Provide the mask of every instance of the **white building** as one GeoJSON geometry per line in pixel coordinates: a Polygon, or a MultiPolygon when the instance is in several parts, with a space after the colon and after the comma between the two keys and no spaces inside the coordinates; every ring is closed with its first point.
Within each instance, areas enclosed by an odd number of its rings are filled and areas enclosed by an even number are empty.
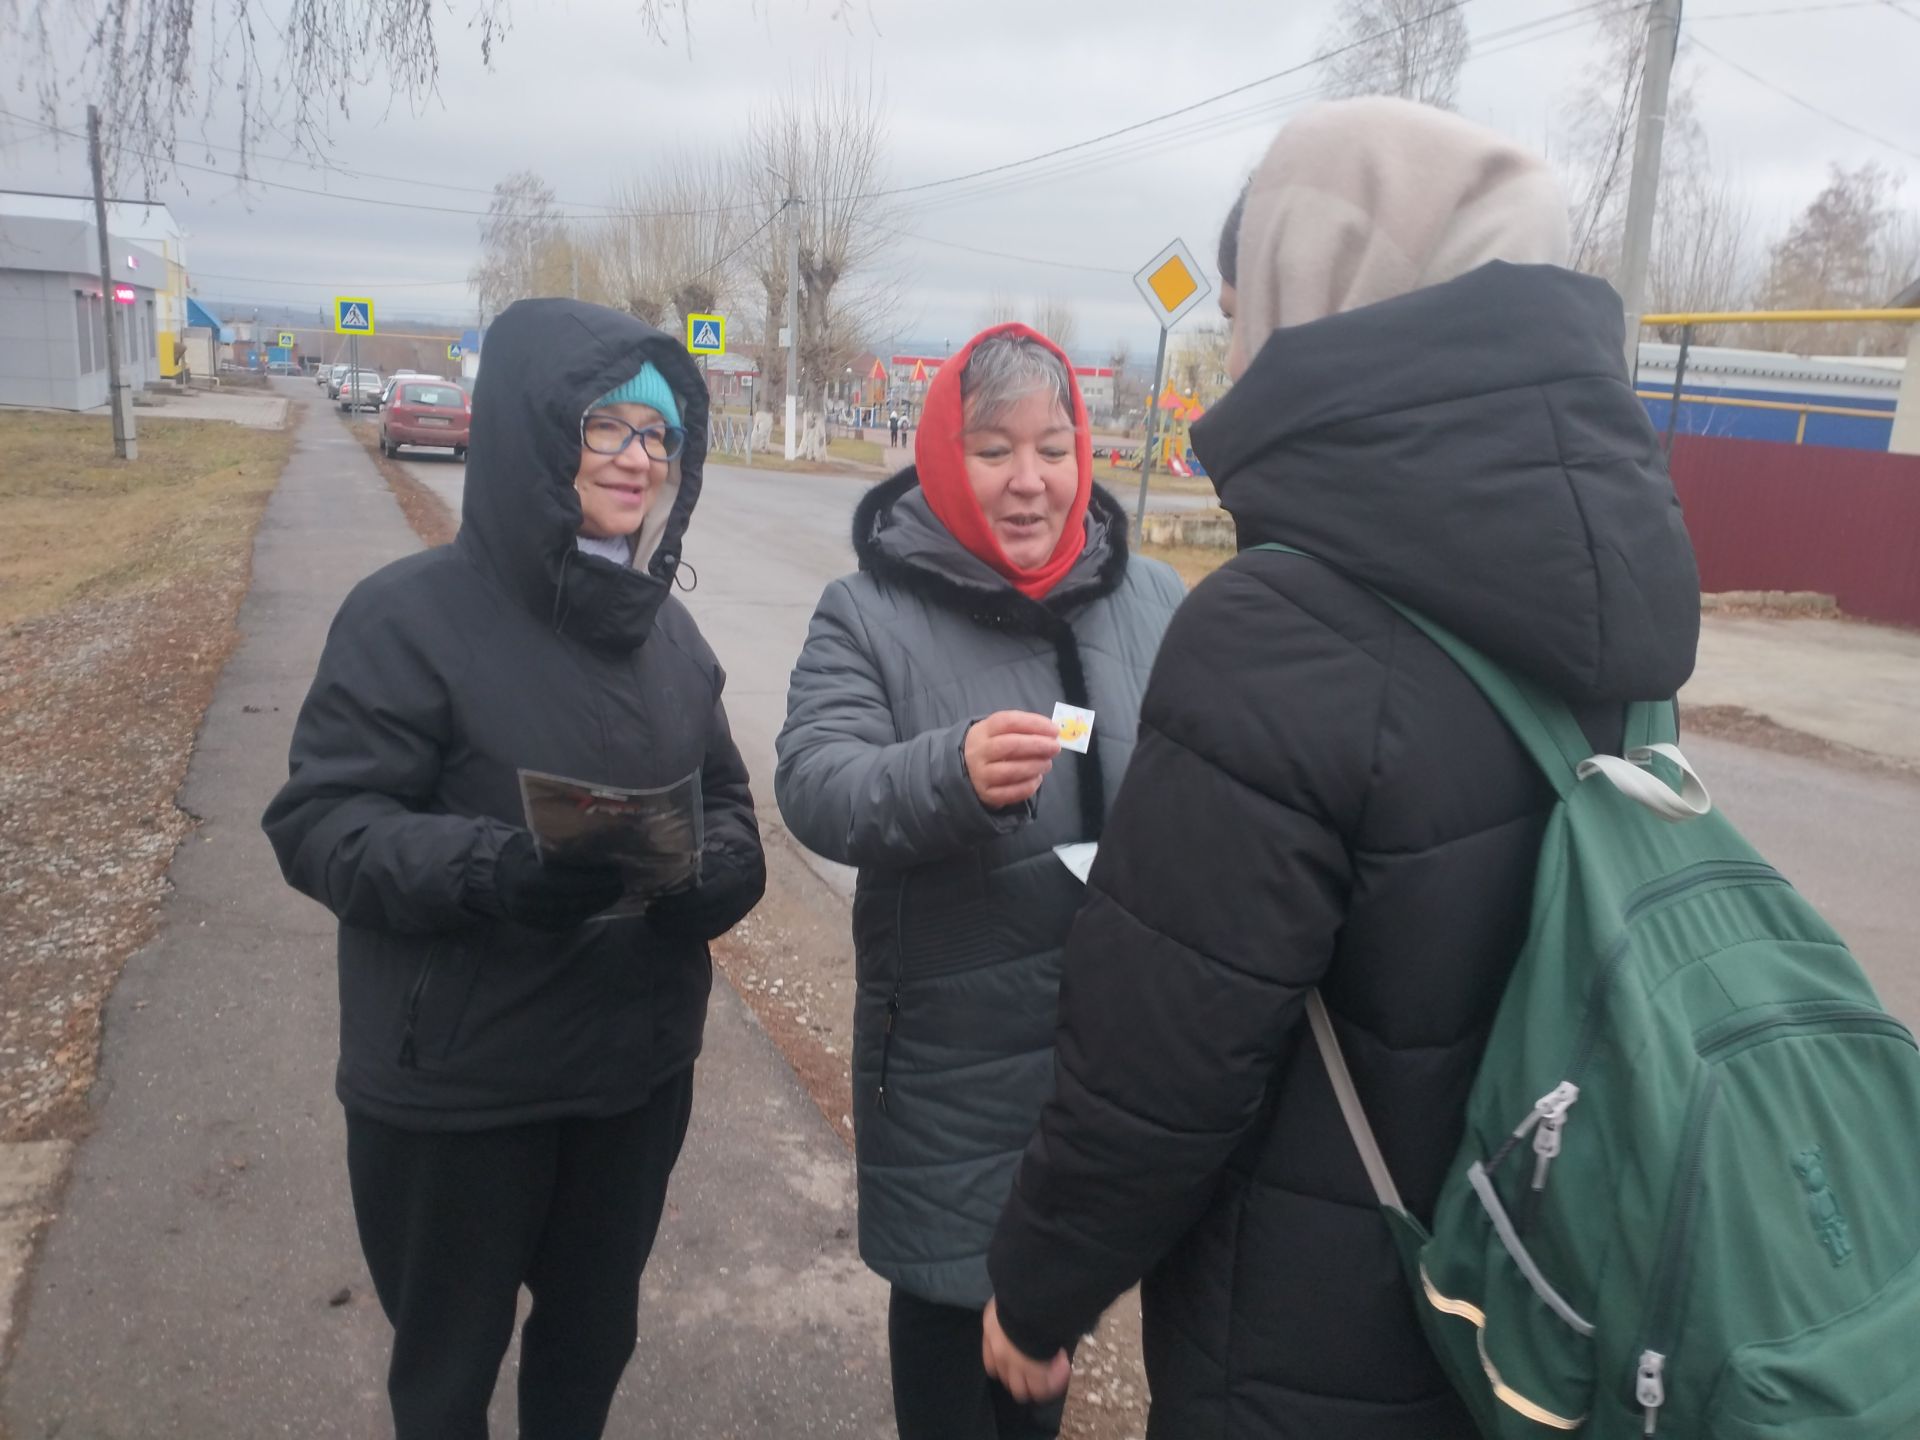
{"type": "Polygon", "coordinates": [[[159,298],[166,285],[168,264],[161,254],[111,232],[112,292],[103,294],[96,228],[88,221],[11,213],[8,196],[0,195],[0,404],[86,411],[109,402],[107,324],[118,329],[125,382],[136,390],[161,379],[159,298]]]}

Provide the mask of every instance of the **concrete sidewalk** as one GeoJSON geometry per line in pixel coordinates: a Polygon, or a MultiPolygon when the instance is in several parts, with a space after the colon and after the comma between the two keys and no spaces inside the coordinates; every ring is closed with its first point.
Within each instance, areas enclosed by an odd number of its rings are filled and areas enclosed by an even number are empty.
{"type": "Polygon", "coordinates": [[[1913,718],[1920,710],[1920,633],[1858,621],[1820,618],[1778,618],[1710,613],[1704,616],[1697,668],[1680,697],[1684,706],[1738,706],[1785,727],[1920,768],[1920,730],[1913,718]]]}
{"type": "MultiPolygon", "coordinates": [[[[108,1012],[95,1132],[79,1147],[63,1209],[44,1243],[0,1414],[10,1440],[205,1440],[274,1435],[363,1439],[389,1434],[382,1387],[389,1332],[366,1283],[346,1190],[343,1125],[330,1087],[337,1019],[331,917],[283,886],[256,819],[283,774],[287,738],[336,604],[359,576],[416,546],[376,470],[343,424],[316,407],[255,540],[255,582],[239,618],[243,636],[206,716],[180,802],[203,819],[172,864],[173,893],[157,940],[130,961],[108,1012]]],[[[718,979],[692,1128],[644,1291],[640,1344],[607,1432],[620,1440],[888,1435],[883,1289],[854,1256],[851,1161],[782,1058],[718,979]]],[[[512,1434],[512,1359],[495,1400],[496,1434],[512,1434]]],[[[291,383],[280,393],[316,404],[291,383]]]]}

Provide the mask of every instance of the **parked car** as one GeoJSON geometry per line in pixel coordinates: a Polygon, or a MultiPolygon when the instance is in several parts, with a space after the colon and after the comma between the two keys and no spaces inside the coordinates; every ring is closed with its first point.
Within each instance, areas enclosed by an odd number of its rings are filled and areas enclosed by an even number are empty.
{"type": "Polygon", "coordinates": [[[465,391],[448,381],[399,377],[390,390],[390,399],[383,405],[380,426],[381,452],[392,457],[404,446],[452,447],[456,459],[465,461],[472,413],[465,391]]]}
{"type": "Polygon", "coordinates": [[[378,408],[384,382],[376,371],[359,370],[343,377],[337,395],[342,411],[348,411],[365,408],[378,408]]]}
{"type": "Polygon", "coordinates": [[[322,372],[322,382],[329,398],[337,398],[342,381],[351,367],[346,364],[336,364],[322,372]]]}

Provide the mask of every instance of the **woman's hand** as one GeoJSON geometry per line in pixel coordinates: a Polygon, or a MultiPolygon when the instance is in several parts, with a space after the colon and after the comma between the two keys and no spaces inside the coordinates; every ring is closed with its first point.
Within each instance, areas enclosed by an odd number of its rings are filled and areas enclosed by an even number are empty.
{"type": "Polygon", "coordinates": [[[996,1302],[990,1300],[983,1315],[983,1363],[990,1377],[1006,1388],[1016,1401],[1026,1405],[1044,1404],[1060,1397],[1069,1388],[1072,1366],[1068,1355],[1063,1349],[1050,1360],[1037,1360],[1021,1352],[1006,1335],[998,1322],[996,1302]]]}
{"type": "Polygon", "coordinates": [[[968,730],[962,750],[966,773],[983,805],[992,810],[1007,809],[1025,802],[1037,792],[1061,748],[1056,726],[1049,717],[1029,712],[1002,711],[977,722],[968,730]]]}

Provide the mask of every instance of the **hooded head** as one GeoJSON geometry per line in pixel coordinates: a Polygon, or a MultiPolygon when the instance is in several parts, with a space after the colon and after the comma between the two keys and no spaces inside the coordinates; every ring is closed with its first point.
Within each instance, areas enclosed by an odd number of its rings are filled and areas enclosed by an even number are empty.
{"type": "Polygon", "coordinates": [[[1569,250],[1569,220],[1564,192],[1545,161],[1499,134],[1448,112],[1396,98],[1366,97],[1316,105],[1283,127],[1248,184],[1232,249],[1233,337],[1228,366],[1238,376],[1276,330],[1350,311],[1462,276],[1490,262],[1565,265],[1569,250]]]}
{"type": "Polygon", "coordinates": [[[681,546],[700,488],[707,429],[706,389],[691,359],[673,338],[621,312],[566,299],[516,301],[488,329],[474,412],[459,544],[555,629],[597,645],[631,649],[644,642],[681,561],[681,546]],[[627,566],[577,549],[584,516],[574,484],[582,466],[582,418],[601,404],[646,404],[687,433],[678,458],[662,464],[627,566]],[[647,397],[627,398],[633,386],[647,387],[647,397]]]}
{"type": "Polygon", "coordinates": [[[1091,432],[1086,408],[1066,354],[1040,333],[1018,323],[994,326],[978,335],[938,371],[929,389],[915,440],[916,470],[930,509],[961,545],[1031,599],[1042,599],[1071,572],[1086,546],[1086,516],[1092,489],[1091,432]]]}

